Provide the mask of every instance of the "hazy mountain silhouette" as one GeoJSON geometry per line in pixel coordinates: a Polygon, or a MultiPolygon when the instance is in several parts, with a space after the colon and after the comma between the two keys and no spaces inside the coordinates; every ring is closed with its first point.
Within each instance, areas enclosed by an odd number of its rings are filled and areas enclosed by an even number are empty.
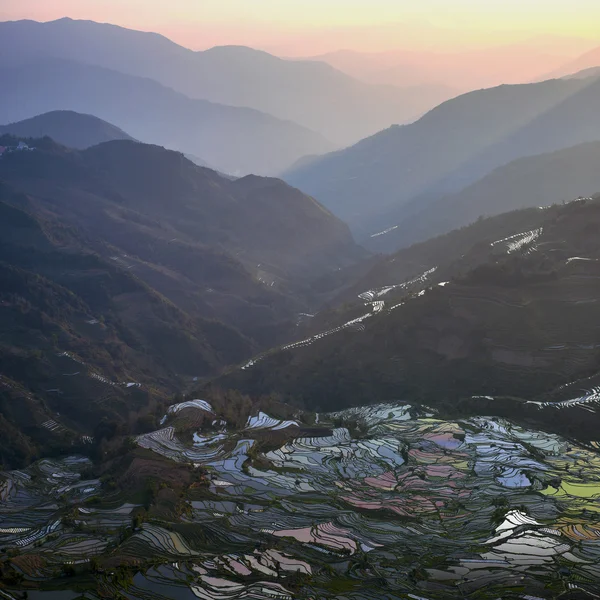
{"type": "Polygon", "coordinates": [[[322,136],[290,122],[283,121],[251,109],[219,105],[203,100],[193,100],[149,79],[134,77],[115,71],[71,61],[49,59],[0,69],[0,82],[3,92],[0,96],[0,122],[15,121],[53,110],[67,109],[92,114],[121,128],[137,139],[158,144],[200,157],[213,167],[227,173],[244,175],[248,173],[275,174],[305,154],[320,153],[332,147],[322,136]]]}
{"type": "Polygon", "coordinates": [[[533,43],[478,49],[473,51],[451,52],[444,53],[431,51],[403,50],[393,50],[375,53],[342,50],[314,57],[313,60],[321,60],[346,73],[369,83],[390,84],[401,86],[428,86],[437,85],[464,91],[503,84],[513,84],[524,83],[537,79],[543,74],[567,62],[567,56],[553,55],[543,49],[538,51],[533,43]]]}
{"type": "Polygon", "coordinates": [[[593,78],[600,77],[600,66],[596,67],[592,67],[570,74],[564,76],[563,79],[580,79],[593,78]]]}
{"type": "Polygon", "coordinates": [[[500,87],[469,93],[444,103],[412,125],[390,128],[347,149],[318,158],[288,173],[286,179],[317,198],[343,219],[360,235],[372,234],[398,224],[433,200],[459,191],[499,167],[521,157],[552,151],[590,141],[600,140],[600,121],[595,117],[600,96],[600,82],[593,79],[578,80],[555,80],[534,84],[500,87]]]}
{"type": "Polygon", "coordinates": [[[21,62],[51,57],[78,61],[119,71],[132,75],[151,78],[186,95],[228,105],[250,107],[285,120],[291,120],[320,133],[339,145],[350,144],[391,124],[409,121],[455,93],[444,88],[401,90],[393,86],[374,86],[358,81],[322,62],[283,60],[264,52],[237,46],[219,47],[203,52],[195,52],[182,47],[157,34],[134,31],[111,25],[62,19],[54,22],[40,23],[32,21],[5,22],[0,24],[0,64],[11,65],[21,62]]]}
{"type": "Polygon", "coordinates": [[[596,67],[600,67],[600,47],[592,49],[575,59],[564,63],[564,64],[549,74],[548,77],[563,77],[596,67]]]}
{"type": "Polygon", "coordinates": [[[600,189],[600,142],[590,142],[554,152],[519,159],[497,169],[455,195],[447,196],[422,207],[420,211],[401,222],[397,228],[384,235],[371,238],[368,245],[371,249],[382,251],[407,246],[468,224],[483,216],[491,216],[515,209],[544,206],[569,200],[573,198],[590,196],[600,189]]]}
{"type": "Polygon", "coordinates": [[[0,127],[0,134],[10,134],[18,137],[29,138],[40,138],[46,136],[50,137],[57,142],[68,147],[79,149],[84,149],[105,142],[117,140],[132,140],[133,138],[117,127],[92,115],[83,114],[72,111],[52,111],[21,121],[8,124],[0,127]]]}

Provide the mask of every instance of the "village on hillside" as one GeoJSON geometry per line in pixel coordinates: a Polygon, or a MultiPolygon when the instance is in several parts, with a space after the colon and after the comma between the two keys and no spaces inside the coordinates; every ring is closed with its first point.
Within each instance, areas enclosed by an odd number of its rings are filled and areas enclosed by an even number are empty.
{"type": "Polygon", "coordinates": [[[20,141],[17,146],[0,146],[0,157],[11,152],[20,151],[30,151],[36,149],[33,147],[29,147],[25,142],[20,141]]]}

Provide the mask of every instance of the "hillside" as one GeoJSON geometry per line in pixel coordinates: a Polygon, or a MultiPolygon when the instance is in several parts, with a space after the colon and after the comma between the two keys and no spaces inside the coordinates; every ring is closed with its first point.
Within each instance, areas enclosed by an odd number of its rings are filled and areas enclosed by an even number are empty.
{"type": "Polygon", "coordinates": [[[7,134],[22,138],[41,138],[46,136],[50,137],[58,143],[71,148],[84,149],[102,143],[115,140],[132,140],[131,136],[115,126],[92,115],[82,114],[71,111],[52,111],[21,121],[8,124],[0,127],[0,135],[7,134]]]}
{"type": "Polygon", "coordinates": [[[318,154],[331,150],[333,146],[319,134],[288,121],[283,121],[252,109],[221,105],[202,100],[195,100],[149,79],[127,75],[114,70],[67,61],[44,58],[17,66],[0,67],[0,82],[3,92],[0,96],[0,122],[18,121],[50,111],[67,110],[94,115],[122,129],[138,140],[157,144],[200,157],[217,170],[234,175],[253,173],[266,175],[278,173],[306,154],[318,154]]]}
{"type": "Polygon", "coordinates": [[[583,70],[568,74],[563,77],[563,79],[584,79],[592,77],[600,77],[600,66],[596,66],[594,67],[590,67],[583,70]]]}
{"type": "Polygon", "coordinates": [[[103,419],[126,431],[144,427],[138,421],[158,406],[181,385],[181,374],[209,376],[233,360],[239,360],[257,347],[238,332],[218,322],[189,316],[146,285],[117,262],[103,259],[89,248],[76,231],[57,222],[16,208],[28,200],[2,183],[0,187],[0,349],[1,374],[0,379],[0,463],[14,465],[29,461],[40,453],[55,452],[75,444],[81,446],[82,435],[93,436],[95,429],[103,419]]]}
{"type": "Polygon", "coordinates": [[[254,176],[233,180],[197,166],[178,153],[128,140],[107,142],[83,151],[68,149],[47,138],[32,141],[33,150],[13,150],[18,138],[0,136],[0,144],[10,148],[0,159],[0,270],[3,283],[0,293],[0,360],[2,364],[0,398],[2,405],[0,456],[7,465],[27,462],[41,452],[57,452],[89,435],[103,418],[123,432],[136,432],[169,395],[189,385],[194,378],[207,378],[295,335],[298,313],[313,310],[321,301],[311,282],[363,258],[366,253],[354,244],[347,227],[312,199],[280,181],[254,176]]]}
{"type": "Polygon", "coordinates": [[[499,167],[521,157],[549,152],[586,142],[600,140],[600,127],[594,115],[600,93],[600,80],[553,80],[535,84],[506,86],[469,93],[444,103],[411,125],[391,128],[363,141],[348,149],[318,158],[307,165],[287,174],[286,180],[314,196],[347,222],[359,236],[367,236],[395,225],[419,210],[420,205],[457,192],[499,167]]]}
{"type": "Polygon", "coordinates": [[[565,201],[579,196],[584,197],[590,196],[600,189],[600,142],[590,142],[554,152],[519,159],[497,169],[460,192],[420,206],[415,206],[415,214],[406,218],[398,227],[387,233],[370,239],[366,244],[370,249],[384,251],[390,248],[406,247],[414,243],[471,223],[483,216],[489,216],[520,208],[544,206],[565,201]]]}
{"type": "MultiPolygon", "coordinates": [[[[293,401],[320,410],[402,400],[455,410],[462,401],[463,409],[490,414],[506,411],[520,418],[535,418],[564,431],[574,424],[568,420],[557,424],[555,411],[541,411],[537,402],[564,402],[585,396],[598,379],[598,331],[589,325],[598,321],[600,202],[599,198],[541,210],[515,213],[489,220],[490,226],[523,220],[522,227],[536,227],[489,243],[490,231],[476,242],[476,226],[454,233],[453,247],[458,251],[460,237],[465,234],[476,243],[460,259],[420,274],[413,270],[412,280],[399,283],[389,299],[386,292],[364,297],[367,304],[362,311],[368,315],[335,332],[266,356],[242,370],[234,371],[221,380],[221,384],[254,393],[275,391],[293,401]],[[502,401],[509,396],[525,400],[502,401]]],[[[428,242],[420,249],[433,248],[428,242]]]]}
{"type": "Polygon", "coordinates": [[[510,238],[523,232],[536,230],[547,215],[557,210],[558,206],[544,207],[537,207],[516,210],[491,217],[478,219],[469,225],[409,246],[391,254],[373,258],[371,268],[361,275],[355,266],[351,285],[342,290],[332,304],[348,302],[353,304],[362,303],[363,299],[372,299],[369,292],[382,297],[387,303],[402,299],[406,292],[403,285],[399,285],[435,268],[426,281],[418,281],[420,292],[423,284],[429,284],[433,281],[440,282],[463,275],[496,255],[492,245],[497,240],[510,238]]]}
{"type": "Polygon", "coordinates": [[[11,596],[68,598],[75,584],[81,597],[94,596],[100,589],[106,598],[213,599],[226,596],[258,600],[350,597],[363,600],[407,598],[489,600],[501,597],[576,600],[594,599],[600,569],[595,558],[598,463],[595,441],[575,440],[504,418],[446,417],[438,411],[400,402],[316,415],[269,400],[255,401],[238,393],[174,403],[166,410],[160,428],[137,436],[119,448],[117,438],[104,443],[108,457],[99,465],[80,455],[40,460],[24,469],[0,472],[4,525],[2,581],[11,596]]]}
{"type": "MultiPolygon", "coordinates": [[[[13,379],[0,381],[0,408],[12,421],[44,435],[43,451],[57,454],[12,471],[29,439],[0,421],[2,545],[2,593],[13,597],[68,596],[76,585],[77,594],[111,597],[223,598],[224,591],[258,600],[348,596],[375,600],[381,597],[478,600],[505,597],[593,599],[600,570],[597,561],[598,424],[598,377],[561,385],[557,393],[530,400],[481,395],[518,387],[526,394],[598,365],[597,309],[600,199],[540,211],[528,210],[497,217],[440,239],[428,248],[428,259],[443,250],[460,253],[460,245],[522,223],[543,225],[545,231],[474,246],[467,254],[481,265],[443,286],[425,274],[401,307],[390,306],[351,328],[314,340],[310,349],[300,348],[247,367],[237,382],[259,389],[275,383],[295,405],[284,404],[275,396],[252,397],[211,385],[170,405],[158,401],[123,419],[116,410],[93,427],[93,436],[67,447],[67,456],[49,442],[68,434],[64,424],[71,383],[94,378],[77,356],[39,350],[37,361],[66,360],[66,366],[38,384],[62,387],[48,403],[53,419],[41,422],[33,410],[43,403],[26,397],[13,379]],[[360,398],[365,405],[341,411],[313,413],[309,408],[350,405],[360,398]],[[474,396],[457,399],[457,389],[474,396]],[[382,404],[382,398],[406,398],[382,404]]],[[[47,251],[49,238],[37,235],[26,214],[8,214],[0,203],[0,222],[18,239],[47,251]]],[[[74,412],[100,416],[99,406],[114,407],[116,390],[142,393],[146,389],[113,385],[99,402],[97,389],[82,391],[74,412]]],[[[46,300],[70,296],[56,285],[46,297],[38,276],[29,290],[33,301],[55,319],[43,330],[28,323],[29,334],[51,334],[58,316],[46,300]]],[[[133,408],[138,398],[125,397],[119,407],[133,408]]],[[[62,324],[74,321],[65,309],[62,324]]],[[[72,307],[85,308],[73,294],[72,307]]],[[[59,331],[60,345],[70,341],[59,331]]]]}
{"type": "Polygon", "coordinates": [[[28,204],[33,210],[48,213],[79,229],[88,236],[97,252],[133,270],[135,274],[184,309],[203,317],[223,319],[263,346],[271,345],[282,334],[281,323],[293,324],[296,312],[302,312],[319,299],[311,290],[311,281],[361,259],[366,253],[354,244],[347,227],[311,198],[277,180],[251,176],[235,180],[225,178],[213,171],[196,166],[180,154],[159,147],[117,140],[79,152],[71,151],[48,142],[32,152],[13,152],[0,159],[0,178],[28,194],[28,204]]]}
{"type": "MultiPolygon", "coordinates": [[[[427,90],[417,88],[406,90],[387,85],[367,85],[319,61],[287,61],[263,52],[240,46],[217,47],[203,52],[195,52],[182,47],[157,34],[134,31],[108,24],[62,19],[54,22],[42,23],[24,21],[0,23],[0,64],[11,65],[50,58],[73,60],[118,71],[130,75],[150,78],[187,96],[230,106],[249,107],[286,121],[292,121],[321,134],[338,146],[347,145],[390,125],[409,121],[454,94],[443,86],[427,90]]],[[[222,168],[206,155],[199,154],[216,167],[222,168]]]]}

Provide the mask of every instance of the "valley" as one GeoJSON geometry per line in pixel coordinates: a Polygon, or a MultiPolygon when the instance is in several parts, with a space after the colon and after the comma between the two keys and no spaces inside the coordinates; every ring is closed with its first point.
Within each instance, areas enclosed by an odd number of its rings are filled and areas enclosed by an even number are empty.
{"type": "Polygon", "coordinates": [[[79,152],[45,139],[30,141],[32,150],[8,153],[0,159],[1,192],[2,328],[0,538],[3,598],[51,600],[58,591],[64,598],[382,598],[444,599],[459,593],[464,598],[567,598],[594,597],[598,540],[594,506],[600,491],[597,460],[598,347],[591,323],[596,317],[598,197],[500,214],[386,256],[373,256],[355,244],[344,225],[311,198],[277,180],[253,177],[233,180],[196,165],[177,153],[127,140],[110,141],[79,152]],[[250,321],[221,299],[232,295],[279,312],[278,321],[250,321]],[[295,228],[285,229],[292,213],[295,228]]]}
{"type": "MultiPolygon", "coordinates": [[[[5,153],[0,159],[0,270],[3,280],[0,309],[2,376],[8,387],[0,392],[3,409],[1,452],[3,462],[19,466],[40,452],[59,451],[94,435],[94,429],[105,420],[110,423],[111,435],[133,433],[153,422],[152,411],[195,380],[213,377],[226,367],[296,336],[298,313],[315,309],[329,294],[312,288],[312,282],[368,255],[354,243],[346,226],[314,201],[280,181],[254,177],[233,180],[197,166],[178,153],[126,140],[108,142],[78,153],[44,138],[31,143],[34,150],[5,153]],[[55,423],[49,434],[43,423],[55,423]]],[[[4,137],[4,144],[17,144],[16,138],[4,137]]]]}
{"type": "Polygon", "coordinates": [[[331,316],[342,324],[299,343],[285,346],[235,370],[230,370],[219,378],[220,385],[264,395],[277,391],[290,402],[318,410],[370,404],[373,398],[387,402],[413,399],[451,414],[485,413],[522,419],[557,431],[594,439],[597,416],[578,409],[557,422],[552,402],[573,400],[572,404],[581,408],[576,399],[587,395],[570,391],[580,379],[584,390],[598,377],[595,329],[588,324],[595,321],[598,252],[595,233],[598,199],[586,199],[542,210],[519,211],[484,221],[395,254],[351,289],[363,290],[345,312],[331,316]],[[417,255],[422,261],[429,255],[430,262],[413,263],[411,257],[417,255]],[[538,227],[521,231],[527,220],[538,227]],[[365,304],[361,316],[351,318],[365,304]]]}
{"type": "MultiPolygon", "coordinates": [[[[597,171],[593,148],[581,147],[579,153],[590,152],[590,157],[577,156],[576,146],[598,141],[600,135],[591,116],[600,87],[598,76],[550,80],[531,84],[501,86],[467,93],[443,103],[413,123],[388,128],[348,148],[330,153],[286,171],[283,176],[286,181],[306,191],[347,222],[358,240],[377,251],[390,252],[470,223],[481,216],[489,216],[514,209],[536,206],[534,198],[548,194],[550,202],[572,200],[570,190],[553,188],[568,184],[568,177],[576,176],[574,188],[582,190],[575,195],[584,195],[585,179],[594,176],[597,171]],[[548,166],[528,187],[522,179],[524,172],[533,177],[534,170],[543,168],[544,158],[548,166]],[[563,178],[549,168],[556,167],[561,157],[563,178]],[[520,174],[518,165],[527,160],[526,167],[520,174]],[[564,151],[567,155],[551,156],[555,151],[564,151]],[[555,177],[556,185],[548,184],[551,177],[555,177]],[[589,162],[594,165],[583,175],[589,162]],[[385,235],[370,237],[385,231],[385,235]]],[[[590,195],[597,192],[593,186],[590,195]]]]}
{"type": "Polygon", "coordinates": [[[70,3],[59,0],[42,8],[34,1],[1,10],[0,31],[0,600],[592,600],[600,598],[600,130],[596,116],[600,89],[600,55],[593,23],[600,10],[545,6],[543,12],[491,1],[480,6],[386,3],[281,2],[173,3],[70,3]]]}

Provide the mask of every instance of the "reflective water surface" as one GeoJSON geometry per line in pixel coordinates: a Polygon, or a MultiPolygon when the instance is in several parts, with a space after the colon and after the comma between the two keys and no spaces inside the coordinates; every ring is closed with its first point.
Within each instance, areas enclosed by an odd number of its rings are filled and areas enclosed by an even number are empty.
{"type": "MultiPolygon", "coordinates": [[[[242,431],[229,431],[225,423],[205,431],[185,432],[168,424],[173,415],[186,415],[185,411],[212,411],[208,403],[188,403],[184,408],[171,408],[162,430],[139,437],[136,442],[143,451],[176,465],[189,463],[204,476],[174,499],[172,513],[147,515],[134,531],[131,517],[139,511],[140,499],[79,475],[90,467],[86,458],[43,460],[25,470],[2,473],[0,487],[0,546],[10,552],[13,567],[33,589],[70,589],[73,581],[87,589],[86,597],[239,599],[243,598],[528,598],[591,597],[600,589],[600,455],[592,443],[589,447],[498,419],[473,418],[451,422],[438,419],[433,412],[417,416],[408,405],[367,407],[319,417],[317,426],[257,413],[242,431]],[[73,566],[76,575],[64,576],[65,563],[73,566]],[[120,564],[130,565],[128,574],[120,572],[120,564]],[[94,560],[101,567],[85,570],[94,560]]],[[[18,599],[18,592],[7,584],[0,593],[18,599]]],[[[35,590],[30,597],[53,598],[35,590]]]]}

